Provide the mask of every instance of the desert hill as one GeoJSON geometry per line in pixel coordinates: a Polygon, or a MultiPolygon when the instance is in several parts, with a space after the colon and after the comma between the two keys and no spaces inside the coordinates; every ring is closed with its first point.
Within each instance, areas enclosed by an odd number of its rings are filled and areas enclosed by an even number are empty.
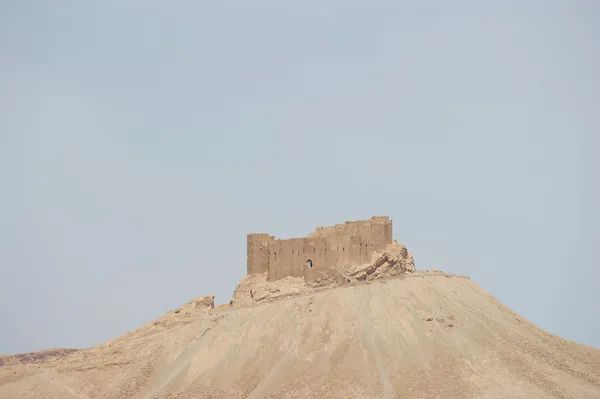
{"type": "Polygon", "coordinates": [[[93,348],[50,356],[37,363],[12,361],[0,368],[0,398],[392,398],[600,398],[600,350],[568,341],[545,332],[505,307],[468,278],[440,273],[416,272],[405,276],[385,278],[373,282],[330,289],[303,292],[292,290],[298,295],[236,307],[213,307],[212,297],[199,298],[137,330],[93,348]]]}

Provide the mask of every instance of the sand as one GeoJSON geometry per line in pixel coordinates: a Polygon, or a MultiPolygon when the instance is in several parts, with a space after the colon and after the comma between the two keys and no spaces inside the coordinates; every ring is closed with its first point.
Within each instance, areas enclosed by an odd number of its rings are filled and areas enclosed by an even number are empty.
{"type": "Polygon", "coordinates": [[[262,303],[247,302],[243,307],[216,307],[189,306],[178,313],[172,312],[137,330],[93,348],[76,351],[49,351],[43,356],[0,357],[0,398],[385,398],[600,398],[600,350],[565,340],[547,333],[504,306],[468,278],[440,273],[415,273],[411,275],[355,285],[315,291],[298,291],[298,295],[262,303]]]}

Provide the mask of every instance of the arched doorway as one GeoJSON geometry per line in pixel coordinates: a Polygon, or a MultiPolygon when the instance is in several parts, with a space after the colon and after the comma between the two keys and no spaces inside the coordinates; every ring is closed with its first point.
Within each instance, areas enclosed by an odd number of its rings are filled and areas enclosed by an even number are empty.
{"type": "Polygon", "coordinates": [[[309,258],[306,262],[307,267],[309,268],[313,268],[313,261],[310,259],[309,258]]]}

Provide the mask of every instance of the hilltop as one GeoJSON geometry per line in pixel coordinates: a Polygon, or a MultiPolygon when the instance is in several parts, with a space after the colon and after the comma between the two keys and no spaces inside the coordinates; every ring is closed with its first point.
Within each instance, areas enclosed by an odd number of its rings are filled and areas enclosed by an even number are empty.
{"type": "Polygon", "coordinates": [[[433,272],[415,272],[336,288],[317,288],[261,302],[214,308],[213,296],[199,298],[137,330],[93,348],[48,357],[39,363],[14,363],[0,368],[0,398],[275,398],[511,398],[600,398],[600,350],[566,340],[547,333],[504,306],[468,278],[433,272]]]}

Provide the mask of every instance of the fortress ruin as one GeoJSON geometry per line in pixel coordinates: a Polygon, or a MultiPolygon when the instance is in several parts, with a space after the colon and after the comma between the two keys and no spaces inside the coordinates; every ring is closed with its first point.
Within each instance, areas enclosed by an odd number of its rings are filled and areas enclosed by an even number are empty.
{"type": "Polygon", "coordinates": [[[385,250],[386,246],[393,243],[392,234],[392,222],[388,216],[374,216],[370,220],[358,221],[348,221],[343,224],[327,227],[318,227],[316,231],[303,238],[278,239],[268,234],[247,234],[247,271],[248,275],[267,273],[267,281],[275,281],[289,276],[296,277],[304,277],[307,281],[313,276],[329,272],[345,266],[365,264],[371,262],[373,253],[385,250]]]}

